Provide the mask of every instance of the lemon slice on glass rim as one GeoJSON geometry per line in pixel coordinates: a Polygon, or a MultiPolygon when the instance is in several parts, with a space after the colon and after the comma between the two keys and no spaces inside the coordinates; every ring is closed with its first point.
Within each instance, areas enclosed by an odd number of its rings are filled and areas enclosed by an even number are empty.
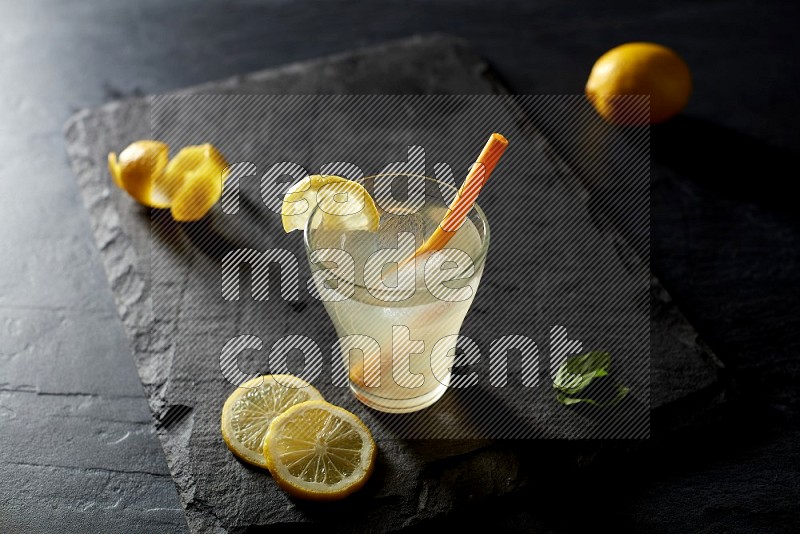
{"type": "Polygon", "coordinates": [[[264,375],[255,378],[239,386],[225,401],[221,416],[221,430],[223,439],[230,450],[240,459],[248,463],[261,467],[267,467],[263,452],[263,443],[270,424],[276,417],[297,404],[312,400],[323,400],[322,395],[312,386],[299,378],[289,375],[264,375]]]}
{"type": "Polygon", "coordinates": [[[269,471],[280,487],[293,496],[313,500],[334,500],[342,498],[361,488],[369,478],[374,468],[377,448],[369,430],[357,416],[339,407],[317,400],[295,405],[273,420],[264,442],[264,453],[269,471]]]}
{"type": "Polygon", "coordinates": [[[312,175],[305,178],[289,189],[284,197],[281,210],[283,227],[287,233],[296,230],[303,230],[314,209],[318,206],[326,228],[336,229],[377,231],[380,219],[375,202],[363,186],[358,183],[339,176],[331,175],[312,175]]]}

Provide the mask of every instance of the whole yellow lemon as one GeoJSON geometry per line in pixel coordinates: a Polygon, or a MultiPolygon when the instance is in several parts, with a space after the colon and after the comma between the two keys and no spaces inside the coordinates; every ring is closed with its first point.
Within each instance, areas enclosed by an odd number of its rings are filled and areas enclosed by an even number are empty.
{"type": "Polygon", "coordinates": [[[645,42],[632,42],[615,47],[604,54],[595,62],[585,88],[586,95],[598,113],[613,124],[628,125],[656,124],[665,121],[680,112],[688,102],[692,88],[691,73],[685,61],[672,49],[658,44],[645,42]],[[625,95],[649,95],[649,122],[640,102],[625,95]]]}

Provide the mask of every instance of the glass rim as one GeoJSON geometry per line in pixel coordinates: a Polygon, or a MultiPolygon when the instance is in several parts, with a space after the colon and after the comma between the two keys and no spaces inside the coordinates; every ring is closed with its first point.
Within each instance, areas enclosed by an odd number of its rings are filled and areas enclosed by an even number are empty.
{"type": "MultiPolygon", "coordinates": [[[[490,227],[485,213],[476,201],[466,216],[467,218],[474,211],[477,215],[483,228],[483,235],[481,236],[481,246],[476,258],[470,257],[472,261],[472,266],[475,270],[473,277],[477,275],[486,258],[490,241],[490,227]]],[[[412,173],[406,173],[398,172],[396,173],[381,173],[363,177],[354,181],[363,186],[365,181],[371,179],[383,176],[404,176],[420,178],[430,182],[436,183],[440,188],[444,187],[458,194],[458,188],[431,177],[412,173]]],[[[311,241],[310,234],[313,230],[310,226],[314,216],[321,207],[317,204],[307,219],[303,229],[303,241],[307,257],[310,259],[310,255],[314,250],[311,246],[311,241]]],[[[370,290],[366,286],[352,282],[343,281],[357,288],[370,290]]]]}

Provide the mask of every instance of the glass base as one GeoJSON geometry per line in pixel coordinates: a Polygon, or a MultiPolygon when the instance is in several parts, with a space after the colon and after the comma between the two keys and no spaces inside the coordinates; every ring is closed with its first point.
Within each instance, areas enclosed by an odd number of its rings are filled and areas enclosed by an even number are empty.
{"type": "Polygon", "coordinates": [[[368,407],[382,412],[391,413],[407,413],[419,411],[430,406],[440,399],[448,388],[447,385],[441,384],[435,389],[421,396],[405,399],[390,399],[372,394],[350,382],[350,388],[357,399],[368,407]]]}

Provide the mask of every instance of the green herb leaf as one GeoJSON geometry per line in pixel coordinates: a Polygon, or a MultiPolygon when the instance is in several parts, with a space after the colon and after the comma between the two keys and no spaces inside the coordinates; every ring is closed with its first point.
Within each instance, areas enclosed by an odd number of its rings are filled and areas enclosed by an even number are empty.
{"type": "Polygon", "coordinates": [[[621,401],[631,391],[626,386],[609,382],[609,378],[597,381],[598,387],[593,387],[588,390],[584,391],[595,379],[608,376],[611,365],[611,355],[606,352],[595,351],[582,355],[569,356],[558,370],[553,385],[558,391],[556,398],[558,402],[568,406],[583,403],[599,407],[606,407],[614,405],[621,401]]]}
{"type": "Polygon", "coordinates": [[[579,392],[586,388],[594,379],[608,375],[611,364],[611,357],[609,353],[605,352],[594,351],[583,355],[569,356],[565,362],[561,365],[557,372],[553,385],[553,387],[565,394],[571,395],[579,392]]]}
{"type": "Polygon", "coordinates": [[[626,387],[621,385],[617,385],[616,395],[610,400],[602,403],[590,398],[571,397],[566,395],[563,393],[558,393],[556,397],[557,401],[567,406],[580,403],[584,403],[599,407],[610,407],[620,402],[625,397],[626,397],[630,390],[626,387]]]}

